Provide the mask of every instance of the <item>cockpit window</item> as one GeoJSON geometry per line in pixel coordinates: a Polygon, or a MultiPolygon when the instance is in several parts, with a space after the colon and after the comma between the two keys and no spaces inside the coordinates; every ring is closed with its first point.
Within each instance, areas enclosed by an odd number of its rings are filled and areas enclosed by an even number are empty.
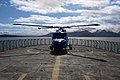
{"type": "Polygon", "coordinates": [[[61,38],[66,38],[66,33],[53,33],[53,39],[58,38],[58,39],[61,38]]]}

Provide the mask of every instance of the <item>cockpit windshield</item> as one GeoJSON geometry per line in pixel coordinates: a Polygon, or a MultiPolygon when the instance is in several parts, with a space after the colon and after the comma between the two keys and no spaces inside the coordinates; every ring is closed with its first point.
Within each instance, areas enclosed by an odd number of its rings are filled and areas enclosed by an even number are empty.
{"type": "Polygon", "coordinates": [[[51,38],[55,39],[58,38],[56,39],[64,38],[64,40],[67,36],[67,34],[65,33],[53,33],[53,37],[51,38]]]}

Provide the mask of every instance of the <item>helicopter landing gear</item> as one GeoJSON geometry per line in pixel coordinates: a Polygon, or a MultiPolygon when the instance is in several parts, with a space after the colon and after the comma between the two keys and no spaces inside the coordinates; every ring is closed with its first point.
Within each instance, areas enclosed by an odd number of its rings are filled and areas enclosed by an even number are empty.
{"type": "Polygon", "coordinates": [[[53,48],[54,47],[50,46],[50,50],[53,50],[53,48]]]}
{"type": "Polygon", "coordinates": [[[72,46],[70,45],[68,45],[70,51],[71,49],[72,51],[72,46]]]}
{"type": "Polygon", "coordinates": [[[68,45],[68,47],[61,49],[54,48],[51,44],[50,46],[50,50],[61,50],[59,51],[66,50],[72,50],[72,46],[70,45],[68,45]]]}
{"type": "Polygon", "coordinates": [[[70,45],[69,49],[72,50],[72,47],[70,45]]]}

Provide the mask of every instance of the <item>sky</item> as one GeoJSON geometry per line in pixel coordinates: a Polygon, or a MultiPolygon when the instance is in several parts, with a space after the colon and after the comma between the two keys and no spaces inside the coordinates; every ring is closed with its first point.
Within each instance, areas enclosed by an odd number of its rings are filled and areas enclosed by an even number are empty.
{"type": "MultiPolygon", "coordinates": [[[[46,29],[38,30],[38,28],[33,26],[19,26],[11,25],[15,23],[30,24],[51,25],[56,26],[68,26],[75,25],[97,23],[101,25],[99,26],[92,26],[88,28],[94,28],[96,29],[94,30],[90,30],[93,32],[97,30],[104,30],[116,32],[120,32],[120,0],[0,0],[0,34],[8,34],[27,35],[43,35],[53,31],[55,31],[55,29],[46,29]]],[[[72,32],[74,31],[81,30],[81,27],[79,27],[77,28],[67,29],[68,32],[72,32]]],[[[87,26],[83,26],[82,28],[87,28],[89,27],[87,26]]]]}

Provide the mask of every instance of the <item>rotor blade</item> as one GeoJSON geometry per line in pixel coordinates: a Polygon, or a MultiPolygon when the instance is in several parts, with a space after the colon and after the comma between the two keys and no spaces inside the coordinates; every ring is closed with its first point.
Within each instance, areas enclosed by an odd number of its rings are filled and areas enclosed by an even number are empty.
{"type": "Polygon", "coordinates": [[[89,24],[87,25],[80,25],[83,26],[100,26],[100,24],[89,24]]]}
{"type": "Polygon", "coordinates": [[[27,26],[38,26],[36,27],[41,26],[43,25],[38,25],[26,24],[12,24],[15,25],[27,26]]]}
{"type": "MultiPolygon", "coordinates": [[[[51,26],[43,25],[39,25],[35,24],[37,25],[33,24],[12,24],[15,25],[28,26],[43,27],[48,28],[60,28],[60,26],[51,26]]],[[[90,24],[86,25],[77,25],[67,26],[63,26],[63,28],[69,28],[74,27],[87,26],[99,26],[101,24],[90,24]]],[[[40,29],[40,28],[39,27],[39,29],[40,29]]]]}
{"type": "Polygon", "coordinates": [[[62,27],[65,28],[72,28],[69,26],[64,26],[66,27],[62,27]]]}
{"type": "Polygon", "coordinates": [[[53,28],[53,26],[46,26],[33,24],[14,24],[12,25],[16,25],[27,26],[31,26],[40,27],[53,28]]]}
{"type": "Polygon", "coordinates": [[[75,27],[86,26],[100,26],[100,24],[90,24],[86,25],[79,25],[67,26],[68,27],[75,27]]]}
{"type": "Polygon", "coordinates": [[[83,28],[86,29],[97,29],[95,28],[83,28]]]}

